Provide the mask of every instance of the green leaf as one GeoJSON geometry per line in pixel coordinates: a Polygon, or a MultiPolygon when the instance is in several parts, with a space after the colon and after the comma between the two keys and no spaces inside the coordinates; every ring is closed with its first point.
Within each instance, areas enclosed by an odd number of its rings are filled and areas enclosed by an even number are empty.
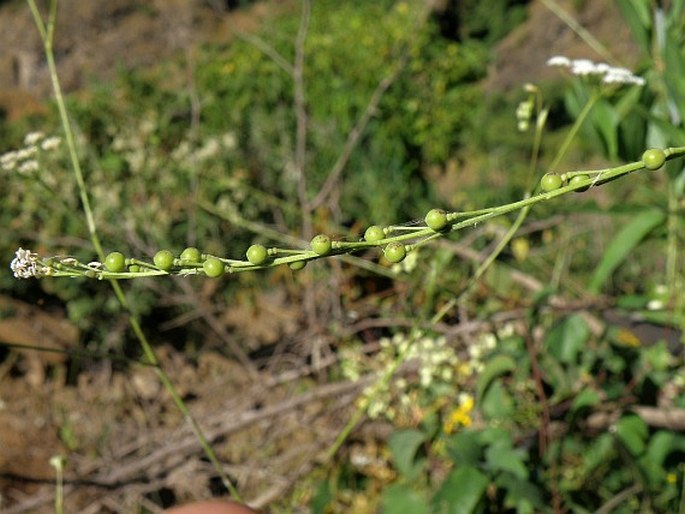
{"type": "Polygon", "coordinates": [[[576,363],[580,354],[585,346],[590,335],[590,331],[588,326],[584,319],[578,314],[574,314],[565,319],[551,330],[546,339],[546,347],[551,355],[563,363],[568,364],[576,363]]]}
{"type": "Polygon", "coordinates": [[[625,415],[614,426],[616,435],[630,453],[634,456],[642,454],[645,449],[645,442],[648,436],[648,428],[645,422],[637,415],[625,415]]]}
{"type": "Polygon", "coordinates": [[[455,465],[463,466],[464,465],[476,465],[480,462],[482,454],[482,446],[479,440],[479,433],[469,430],[464,430],[450,437],[448,445],[448,452],[455,465]]]}
{"type": "Polygon", "coordinates": [[[506,373],[508,373],[516,369],[516,363],[513,358],[507,355],[496,355],[488,360],[482,372],[480,372],[477,383],[477,396],[478,400],[482,399],[483,395],[494,379],[506,373]]]}
{"type": "Polygon", "coordinates": [[[599,395],[594,389],[584,389],[575,397],[571,406],[571,412],[575,412],[585,407],[589,407],[594,406],[598,404],[600,400],[599,395]]]}
{"type": "Polygon", "coordinates": [[[587,451],[582,452],[582,472],[585,476],[589,476],[597,467],[610,461],[615,449],[614,441],[610,433],[602,433],[588,444],[587,451]]]}
{"type": "Polygon", "coordinates": [[[430,514],[429,506],[421,495],[401,484],[393,484],[385,489],[383,493],[382,504],[382,514],[430,514]]]}
{"type": "Polygon", "coordinates": [[[505,441],[505,444],[494,444],[488,447],[485,452],[487,465],[491,471],[504,471],[510,473],[520,480],[526,480],[528,477],[528,471],[524,463],[525,454],[521,451],[507,446],[505,441]]]}
{"type": "Polygon", "coordinates": [[[653,229],[663,223],[665,216],[663,211],[655,209],[649,209],[636,214],[619,232],[611,241],[589,284],[588,289],[591,293],[597,294],[602,286],[635,248],[653,229]]]}
{"type": "Polygon", "coordinates": [[[502,384],[500,380],[495,380],[488,389],[481,402],[481,411],[486,418],[491,419],[501,419],[510,416],[513,412],[514,407],[512,398],[502,384]]]}
{"type": "Polygon", "coordinates": [[[416,457],[418,449],[424,442],[426,437],[424,433],[413,429],[408,429],[395,432],[391,436],[388,443],[396,469],[406,478],[411,480],[423,465],[423,461],[417,461],[416,457]]]}
{"type": "Polygon", "coordinates": [[[504,500],[505,507],[510,508],[516,508],[517,514],[532,514],[536,512],[543,512],[544,505],[541,492],[535,485],[528,480],[521,480],[510,474],[502,474],[496,481],[498,487],[504,489],[506,493],[504,500]]]}
{"type": "Polygon", "coordinates": [[[330,485],[326,482],[322,482],[317,489],[310,503],[311,514],[325,514],[327,505],[330,503],[333,498],[333,494],[330,485]]]}
{"type": "Polygon", "coordinates": [[[438,512],[446,514],[470,514],[474,513],[484,495],[489,482],[488,477],[474,467],[470,466],[462,466],[451,472],[443,482],[433,498],[434,508],[434,512],[438,512]]]}
{"type": "Polygon", "coordinates": [[[603,100],[597,102],[593,108],[591,116],[593,125],[599,134],[604,144],[604,150],[610,160],[616,160],[618,155],[618,135],[617,128],[620,120],[617,112],[614,108],[608,101],[603,100]]]}
{"type": "Polygon", "coordinates": [[[616,4],[626,21],[632,32],[634,38],[645,54],[650,54],[651,46],[651,19],[650,6],[649,2],[645,2],[632,0],[618,0],[616,4]]]}

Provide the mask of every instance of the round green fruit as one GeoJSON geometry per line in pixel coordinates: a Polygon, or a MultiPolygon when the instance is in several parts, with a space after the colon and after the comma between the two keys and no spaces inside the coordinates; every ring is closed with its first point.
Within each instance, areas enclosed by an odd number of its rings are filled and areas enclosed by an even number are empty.
{"type": "Polygon", "coordinates": [[[448,222],[447,217],[445,211],[438,209],[432,209],[427,213],[425,217],[425,221],[426,225],[435,231],[439,231],[445,228],[448,222]]]}
{"type": "MultiPolygon", "coordinates": [[[[574,175],[569,181],[568,185],[573,187],[585,182],[589,179],[589,175],[574,175]]],[[[576,192],[583,192],[587,190],[588,190],[589,186],[587,184],[586,186],[576,189],[576,192]]]]}
{"type": "Polygon", "coordinates": [[[550,192],[558,189],[562,186],[563,182],[562,178],[558,174],[554,173],[547,173],[542,177],[540,181],[540,185],[541,189],[545,192],[550,192]]]}
{"type": "Polygon", "coordinates": [[[372,225],[365,230],[364,239],[368,242],[373,243],[381,240],[385,238],[385,232],[381,227],[376,225],[372,225]]]}
{"type": "Polygon", "coordinates": [[[319,234],[312,239],[310,244],[313,251],[319,255],[323,256],[329,254],[332,248],[332,241],[328,236],[323,234],[319,234]]]}
{"type": "Polygon", "coordinates": [[[215,278],[221,277],[225,271],[225,267],[223,262],[216,258],[210,256],[203,264],[203,269],[205,273],[208,277],[215,278]]]}
{"type": "Polygon", "coordinates": [[[110,252],[106,257],[104,264],[107,270],[114,273],[118,273],[124,271],[125,267],[125,259],[124,255],[120,252],[110,252]]]}
{"type": "Polygon", "coordinates": [[[290,269],[294,271],[298,271],[303,269],[306,265],[306,261],[302,260],[303,261],[296,261],[289,264],[290,269]]]}
{"type": "Polygon", "coordinates": [[[253,244],[247,249],[246,256],[249,262],[255,265],[259,265],[263,264],[266,260],[268,255],[268,251],[263,245],[259,244],[253,244]]]}
{"type": "Polygon", "coordinates": [[[659,149],[649,149],[644,152],[642,156],[642,160],[646,169],[651,170],[657,170],[663,166],[666,160],[666,156],[663,150],[659,149]]]}
{"type": "Polygon", "coordinates": [[[392,263],[398,263],[402,261],[406,256],[406,249],[404,244],[396,242],[387,245],[384,251],[385,258],[392,263]]]}
{"type": "Polygon", "coordinates": [[[155,255],[153,259],[155,266],[164,271],[169,271],[173,266],[174,261],[174,257],[171,251],[167,250],[159,250],[155,255]]]}
{"type": "Polygon", "coordinates": [[[185,263],[190,263],[195,264],[201,262],[201,252],[197,248],[193,247],[189,247],[184,249],[180,256],[181,261],[185,263]]]}

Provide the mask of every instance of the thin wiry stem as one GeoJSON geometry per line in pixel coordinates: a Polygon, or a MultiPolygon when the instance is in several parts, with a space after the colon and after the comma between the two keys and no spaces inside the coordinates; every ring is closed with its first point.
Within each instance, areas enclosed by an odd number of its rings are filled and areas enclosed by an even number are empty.
{"type": "Polygon", "coordinates": [[[426,21],[430,12],[430,1],[427,4],[414,25],[411,36],[407,40],[398,60],[391,72],[379,82],[371,96],[366,107],[348,135],[342,150],[322,186],[309,204],[309,209],[314,210],[319,207],[331,197],[339,181],[342,174],[367,127],[372,117],[377,114],[379,104],[383,96],[396,81],[409,62],[412,44],[419,33],[422,26],[426,21]]]}
{"type": "Polygon", "coordinates": [[[305,44],[311,13],[311,0],[303,0],[300,22],[295,44],[295,56],[293,69],[294,105],[296,118],[295,165],[297,177],[297,188],[299,202],[302,208],[302,231],[304,239],[310,239],[312,235],[311,211],[309,205],[307,194],[306,165],[306,153],[308,117],[306,103],[304,78],[305,44]]]}
{"type": "MultiPolygon", "coordinates": [[[[104,254],[97,230],[89,197],[76,147],[74,133],[66,106],[54,59],[53,45],[57,11],[57,0],[51,0],[47,26],[43,20],[34,0],[27,0],[30,9],[42,40],[56,102],[65,136],[69,155],[86,219],[91,242],[100,259],[104,261],[104,254]]],[[[118,281],[110,279],[110,283],[121,306],[130,313],[129,322],[132,329],[140,343],[148,363],[154,366],[158,377],[178,408],[189,423],[191,427],[207,456],[215,468],[225,486],[236,499],[240,500],[240,496],[224,471],[210,444],[196,421],[191,415],[189,410],[167,374],[160,365],[159,361],[152,347],[144,333],[138,319],[134,314],[118,281]]]]}
{"type": "Polygon", "coordinates": [[[542,0],[542,3],[553,13],[558,17],[586,43],[593,50],[603,57],[607,62],[615,64],[619,61],[612,55],[610,51],[588,31],[570,14],[566,11],[554,0],[542,0]]]}

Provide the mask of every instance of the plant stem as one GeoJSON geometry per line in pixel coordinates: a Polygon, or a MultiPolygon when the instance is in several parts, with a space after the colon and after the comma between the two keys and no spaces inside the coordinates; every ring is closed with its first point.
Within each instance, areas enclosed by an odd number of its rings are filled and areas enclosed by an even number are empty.
{"type": "MultiPolygon", "coordinates": [[[[66,139],[69,155],[86,219],[91,242],[101,261],[105,258],[95,222],[76,147],[74,135],[57,72],[53,49],[53,44],[57,10],[57,0],[51,0],[47,26],[46,26],[34,0],[27,0],[28,4],[41,37],[54,93],[66,139]]],[[[111,285],[120,304],[129,314],[129,323],[140,344],[149,363],[155,367],[158,377],[176,405],[189,423],[202,448],[219,475],[224,485],[234,498],[240,502],[240,496],[224,471],[214,451],[167,374],[160,365],[159,361],[152,347],[146,337],[137,318],[133,312],[120,285],[117,280],[109,280],[111,285]]]]}
{"type": "Polygon", "coordinates": [[[588,100],[579,114],[570,130],[567,134],[549,169],[555,171],[557,167],[567,152],[570,145],[585,120],[589,114],[592,108],[602,95],[598,92],[594,92],[592,96],[588,100]]]}

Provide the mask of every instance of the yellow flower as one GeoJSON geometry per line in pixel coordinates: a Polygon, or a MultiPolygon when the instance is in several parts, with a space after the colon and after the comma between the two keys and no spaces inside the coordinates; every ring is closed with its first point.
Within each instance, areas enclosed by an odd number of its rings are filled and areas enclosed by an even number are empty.
{"type": "Polygon", "coordinates": [[[461,426],[466,428],[472,424],[472,419],[470,415],[475,403],[474,398],[468,394],[462,394],[460,399],[459,406],[454,409],[450,414],[444,424],[444,431],[448,434],[452,433],[461,426]]]}

